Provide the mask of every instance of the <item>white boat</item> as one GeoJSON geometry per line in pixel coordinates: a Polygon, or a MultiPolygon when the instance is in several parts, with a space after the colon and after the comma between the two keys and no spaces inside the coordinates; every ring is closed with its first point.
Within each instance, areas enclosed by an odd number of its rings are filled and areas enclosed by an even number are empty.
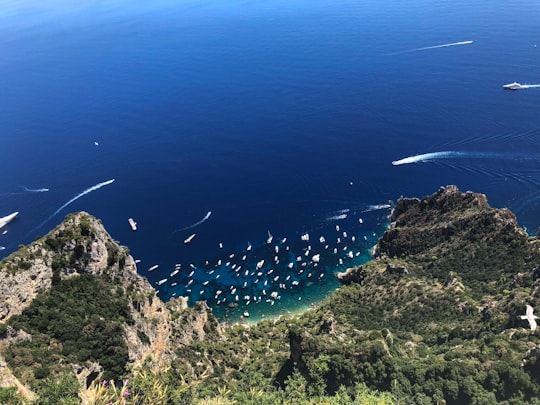
{"type": "Polygon", "coordinates": [[[155,283],[159,286],[160,286],[167,282],[167,280],[169,279],[166,278],[162,279],[155,283]]]}
{"type": "Polygon", "coordinates": [[[153,266],[148,269],[149,273],[150,272],[155,270],[160,266],[156,264],[156,265],[153,266]]]}
{"type": "Polygon", "coordinates": [[[192,240],[196,235],[197,234],[193,234],[191,235],[186,239],[184,240],[184,244],[187,244],[191,242],[192,240]]]}
{"type": "Polygon", "coordinates": [[[13,213],[8,215],[4,217],[0,218],[0,229],[2,228],[12,221],[19,213],[20,212],[15,212],[13,213]]]}
{"type": "Polygon", "coordinates": [[[503,85],[502,87],[505,89],[510,90],[518,90],[524,88],[521,84],[517,82],[513,82],[513,83],[503,85]]]}
{"type": "Polygon", "coordinates": [[[130,226],[132,230],[132,231],[136,231],[137,229],[137,224],[134,220],[133,218],[129,218],[128,221],[130,226]]]}

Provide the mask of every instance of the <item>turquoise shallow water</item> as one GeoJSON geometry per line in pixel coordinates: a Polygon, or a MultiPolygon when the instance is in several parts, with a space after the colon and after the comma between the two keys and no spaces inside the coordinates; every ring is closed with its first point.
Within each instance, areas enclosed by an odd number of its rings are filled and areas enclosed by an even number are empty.
{"type": "MultiPolygon", "coordinates": [[[[539,164],[540,89],[503,91],[503,83],[538,83],[540,5],[515,1],[509,14],[507,2],[377,1],[176,1],[42,2],[27,0],[0,3],[0,110],[2,157],[0,161],[0,217],[19,210],[20,215],[0,238],[4,256],[52,228],[68,211],[85,210],[101,218],[113,237],[131,248],[140,270],[165,297],[189,293],[192,301],[203,297],[223,317],[232,298],[250,296],[248,308],[253,317],[278,313],[317,301],[338,285],[332,275],[338,269],[360,263],[385,227],[387,210],[368,210],[403,196],[431,195],[441,185],[456,184],[462,189],[487,193],[492,205],[511,207],[531,233],[540,225],[539,164]],[[393,167],[393,161],[427,153],[431,158],[393,167]],[[262,290],[280,293],[273,306],[263,298],[262,290]],[[138,232],[132,232],[126,220],[132,216],[138,223],[138,232]],[[300,255],[306,268],[288,267],[300,255]],[[315,254],[320,254],[320,261],[307,278],[315,254]],[[197,227],[174,232],[199,222],[210,211],[211,215],[197,227]],[[274,237],[273,244],[266,244],[268,230],[274,237]],[[111,184],[85,192],[113,178],[111,184]],[[227,301],[216,304],[227,290],[227,301]],[[196,232],[189,245],[183,241],[196,232]],[[171,277],[177,263],[182,269],[171,277]],[[300,239],[307,232],[309,243],[300,239]]],[[[239,307],[226,314],[233,319],[246,309],[239,307]]]]}

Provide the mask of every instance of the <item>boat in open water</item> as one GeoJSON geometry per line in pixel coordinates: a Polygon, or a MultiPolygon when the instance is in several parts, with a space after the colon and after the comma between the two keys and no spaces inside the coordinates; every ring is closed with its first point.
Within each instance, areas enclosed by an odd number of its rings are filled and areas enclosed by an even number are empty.
{"type": "Polygon", "coordinates": [[[20,212],[15,212],[11,214],[0,218],[0,229],[2,228],[12,221],[19,213],[20,212]]]}
{"type": "Polygon", "coordinates": [[[506,84],[502,86],[504,89],[509,90],[518,90],[524,88],[524,86],[517,82],[513,82],[513,83],[506,84]]]}

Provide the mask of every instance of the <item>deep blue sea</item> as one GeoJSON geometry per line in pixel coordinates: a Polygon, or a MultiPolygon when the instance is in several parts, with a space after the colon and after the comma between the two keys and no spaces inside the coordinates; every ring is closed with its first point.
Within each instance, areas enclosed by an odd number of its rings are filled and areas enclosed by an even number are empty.
{"type": "Polygon", "coordinates": [[[6,0],[0,3],[0,217],[19,210],[19,216],[0,237],[3,257],[52,229],[70,212],[84,210],[100,218],[109,232],[139,260],[139,273],[148,277],[164,300],[179,294],[206,300],[218,316],[234,320],[248,309],[252,319],[279,314],[316,303],[338,286],[333,273],[369,259],[369,250],[387,226],[388,204],[401,196],[419,197],[435,192],[441,185],[456,184],[461,189],[486,193],[492,206],[511,208],[532,234],[540,225],[540,87],[507,92],[503,83],[540,84],[540,3],[527,1],[325,0],[70,1],[6,0]],[[139,229],[132,233],[127,220],[133,216],[139,229]],[[398,166],[391,162],[419,155],[398,166]]]}

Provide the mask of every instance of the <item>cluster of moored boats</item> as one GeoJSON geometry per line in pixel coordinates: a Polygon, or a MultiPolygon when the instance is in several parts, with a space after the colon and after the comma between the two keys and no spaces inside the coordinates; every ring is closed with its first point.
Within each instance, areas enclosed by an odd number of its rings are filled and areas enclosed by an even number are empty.
{"type": "MultiPolygon", "coordinates": [[[[366,248],[367,235],[358,238],[335,225],[335,232],[331,235],[314,237],[307,232],[300,235],[298,239],[290,240],[286,238],[276,239],[269,231],[265,243],[259,246],[255,246],[248,242],[242,252],[232,252],[215,260],[207,260],[197,265],[191,263],[185,271],[180,263],[175,264],[174,270],[166,277],[155,282],[161,291],[173,297],[179,295],[188,295],[197,300],[206,300],[210,305],[246,306],[252,304],[266,304],[273,306],[281,300],[283,294],[294,295],[296,290],[305,288],[331,274],[336,266],[342,266],[360,255],[366,248]]],[[[156,264],[147,269],[150,273],[160,266],[156,264]]],[[[223,243],[219,243],[219,249],[223,250],[223,243]]],[[[363,220],[359,218],[358,223],[362,224],[363,220]]],[[[303,300],[300,295],[297,300],[303,300]]]]}

